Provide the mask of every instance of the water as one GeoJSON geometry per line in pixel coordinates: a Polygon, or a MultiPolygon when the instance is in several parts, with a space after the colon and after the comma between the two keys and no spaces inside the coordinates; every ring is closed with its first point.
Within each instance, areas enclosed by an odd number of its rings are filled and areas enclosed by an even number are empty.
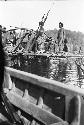
{"type": "Polygon", "coordinates": [[[14,56],[10,62],[10,60],[6,63],[8,63],[8,66],[27,72],[39,75],[40,76],[44,77],[58,81],[62,82],[66,84],[71,84],[75,86],[77,86],[81,88],[84,88],[84,75],[80,68],[77,66],[75,62],[77,60],[70,58],[68,59],[64,58],[66,59],[62,59],[56,58],[57,59],[42,57],[38,57],[40,58],[29,56],[31,57],[25,56],[20,55],[18,56],[14,56]]]}

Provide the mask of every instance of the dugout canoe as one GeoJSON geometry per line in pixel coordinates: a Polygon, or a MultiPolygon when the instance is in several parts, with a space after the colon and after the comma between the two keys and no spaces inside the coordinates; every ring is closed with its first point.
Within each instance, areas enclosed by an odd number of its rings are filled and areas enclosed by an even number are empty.
{"type": "Polygon", "coordinates": [[[73,85],[67,85],[63,83],[45,78],[29,73],[17,70],[12,68],[6,67],[5,68],[5,72],[3,88],[4,86],[4,92],[5,92],[8,99],[10,100],[11,104],[17,108],[17,112],[19,112],[20,117],[23,118],[26,123],[26,124],[31,125],[41,124],[48,125],[83,125],[84,123],[84,90],[80,88],[72,86],[73,85]]]}

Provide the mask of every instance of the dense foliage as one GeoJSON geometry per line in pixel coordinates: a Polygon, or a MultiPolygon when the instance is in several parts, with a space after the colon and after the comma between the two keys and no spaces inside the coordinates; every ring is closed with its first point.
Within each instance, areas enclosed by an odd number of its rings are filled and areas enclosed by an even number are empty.
{"type": "MultiPolygon", "coordinates": [[[[84,34],[80,32],[73,31],[67,30],[65,30],[66,38],[68,42],[67,44],[68,48],[68,51],[74,53],[84,53],[84,48],[83,50],[84,46],[84,34]]],[[[38,38],[38,42],[40,46],[39,48],[41,49],[45,47],[43,46],[46,46],[45,49],[47,46],[47,50],[49,45],[50,44],[46,44],[46,39],[47,37],[51,37],[54,42],[53,41],[53,45],[55,42],[57,44],[58,43],[57,38],[58,30],[56,29],[52,30],[49,30],[45,31],[44,35],[43,35],[38,38]],[[45,42],[45,45],[44,44],[45,42]]],[[[8,32],[2,35],[3,46],[6,47],[6,43],[11,42],[9,43],[13,43],[13,34],[10,32],[8,32]]],[[[21,39],[21,36],[22,38],[27,31],[25,29],[25,33],[24,30],[22,33],[22,31],[18,34],[16,31],[16,40],[17,38],[16,42],[17,44],[20,43],[21,39]]],[[[28,40],[28,36],[27,36],[21,41],[24,41],[22,42],[26,44],[24,45],[27,46],[26,43],[27,43],[31,40],[28,40]]],[[[59,48],[55,46],[55,51],[56,50],[59,48]]],[[[54,47],[53,49],[52,45],[50,45],[53,50],[54,50],[54,47]]],[[[29,39],[31,39],[30,37],[29,39]]],[[[23,47],[25,48],[27,47],[23,47]]]]}
{"type": "MultiPolygon", "coordinates": [[[[75,52],[79,53],[80,49],[82,53],[83,52],[84,54],[84,48],[83,50],[84,46],[84,34],[80,32],[73,31],[67,30],[65,30],[67,41],[68,39],[68,44],[67,44],[69,48],[69,51],[74,52],[75,52]]],[[[49,36],[53,37],[55,41],[56,40],[57,42],[57,33],[58,33],[57,29],[53,29],[55,30],[50,30],[46,31],[46,34],[49,36]]]]}

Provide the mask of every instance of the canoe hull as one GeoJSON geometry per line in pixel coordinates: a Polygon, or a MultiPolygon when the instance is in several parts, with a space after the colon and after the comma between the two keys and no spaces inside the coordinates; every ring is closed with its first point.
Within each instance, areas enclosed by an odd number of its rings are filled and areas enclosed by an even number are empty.
{"type": "MultiPolygon", "coordinates": [[[[65,125],[67,122],[71,124],[82,125],[82,124],[84,121],[83,115],[81,114],[84,114],[84,99],[83,101],[84,92],[83,90],[77,87],[76,88],[72,86],[68,86],[62,83],[37,76],[33,74],[28,73],[10,68],[6,67],[6,69],[4,81],[4,90],[8,98],[12,104],[23,112],[24,112],[23,114],[27,114],[27,117],[24,117],[30,122],[35,122],[36,124],[36,121],[40,122],[44,124],[54,124],[66,121],[65,125]],[[28,119],[28,115],[30,116],[32,120],[31,121],[28,119]],[[73,108],[74,107],[76,108],[73,108]]],[[[22,115],[24,116],[26,115],[22,115]]]]}

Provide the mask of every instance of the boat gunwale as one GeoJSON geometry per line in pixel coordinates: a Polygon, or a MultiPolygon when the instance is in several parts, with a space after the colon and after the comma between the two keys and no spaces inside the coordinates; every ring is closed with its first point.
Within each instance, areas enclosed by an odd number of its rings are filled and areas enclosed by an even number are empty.
{"type": "Polygon", "coordinates": [[[11,74],[9,75],[11,76],[22,80],[38,86],[41,87],[42,87],[49,90],[56,92],[57,92],[66,96],[71,95],[71,96],[75,96],[79,95],[84,96],[84,90],[78,87],[71,85],[67,85],[63,83],[53,80],[46,78],[33,74],[18,70],[8,67],[5,67],[6,74],[7,73],[11,74]]]}

